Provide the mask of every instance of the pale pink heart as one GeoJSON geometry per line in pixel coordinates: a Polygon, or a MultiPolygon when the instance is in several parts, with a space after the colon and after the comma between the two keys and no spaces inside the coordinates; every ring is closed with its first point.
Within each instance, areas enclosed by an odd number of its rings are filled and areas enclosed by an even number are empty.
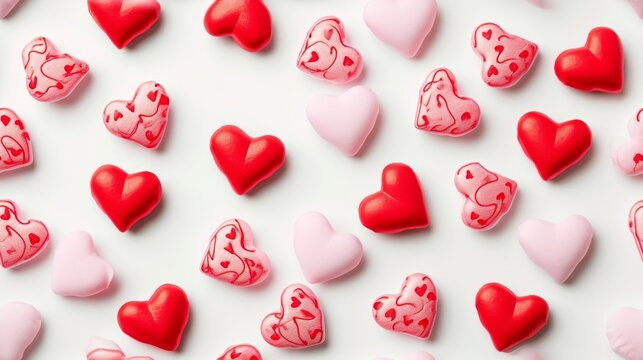
{"type": "Polygon", "coordinates": [[[11,11],[20,0],[0,0],[0,18],[5,18],[11,11]]]}
{"type": "Polygon", "coordinates": [[[519,229],[519,241],[528,257],[537,265],[548,273],[553,279],[559,283],[565,282],[585,256],[589,249],[593,238],[593,232],[591,224],[585,217],[578,215],[573,215],[557,223],[553,223],[537,219],[531,219],[524,222],[519,229]]]}
{"type": "Polygon", "coordinates": [[[641,108],[634,117],[629,120],[628,124],[629,140],[626,142],[618,146],[612,155],[613,163],[620,172],[626,175],[633,176],[643,174],[643,108],[641,108]]]}
{"type": "Polygon", "coordinates": [[[612,314],[608,320],[607,325],[607,330],[606,334],[612,350],[625,360],[643,360],[643,310],[634,309],[634,308],[625,307],[619,309],[612,314]]]}
{"type": "Polygon", "coordinates": [[[331,280],[341,276],[349,272],[359,265],[363,254],[362,244],[358,238],[351,234],[337,233],[325,216],[317,212],[310,212],[300,216],[294,224],[294,249],[304,275],[307,281],[314,284],[331,280]]]}
{"type": "Polygon", "coordinates": [[[629,0],[630,3],[638,15],[639,17],[643,18],[643,0],[629,0]]]}
{"type": "Polygon", "coordinates": [[[41,327],[41,315],[34,307],[28,304],[19,302],[10,302],[0,309],[0,360],[18,360],[22,359],[25,351],[35,339],[41,327]]]}
{"type": "Polygon", "coordinates": [[[0,229],[5,230],[0,233],[0,263],[5,268],[11,268],[22,264],[33,259],[45,249],[49,241],[49,235],[47,227],[41,221],[35,220],[24,220],[21,215],[16,204],[9,200],[0,200],[0,229]]]}
{"type": "Polygon", "coordinates": [[[635,242],[642,260],[643,260],[643,210],[643,200],[640,200],[633,205],[629,213],[629,222],[628,220],[630,230],[635,240],[635,242]]]}
{"type": "Polygon", "coordinates": [[[349,156],[353,156],[357,154],[373,129],[379,115],[379,102],[375,93],[367,87],[359,85],[351,88],[339,96],[325,95],[317,95],[312,97],[307,104],[306,111],[307,118],[317,133],[324,139],[349,156]]]}
{"type": "Polygon", "coordinates": [[[5,108],[0,108],[0,173],[9,170],[13,170],[30,165],[33,161],[33,156],[30,136],[26,129],[23,121],[11,109],[5,108]]]}
{"type": "Polygon", "coordinates": [[[363,14],[364,21],[377,38],[383,42],[395,48],[408,57],[414,57],[432,28],[437,15],[438,6],[436,0],[370,0],[365,7],[363,14]]]}
{"type": "Polygon", "coordinates": [[[92,337],[88,343],[86,349],[86,359],[89,360],[154,360],[152,357],[142,356],[127,357],[115,342],[97,337],[92,337]]]}
{"type": "MultiPolygon", "coordinates": [[[[435,360],[435,358],[430,354],[426,352],[422,351],[418,351],[405,358],[404,360],[435,360]]],[[[377,358],[373,360],[391,360],[393,359],[385,358],[377,358]]]]}
{"type": "Polygon", "coordinates": [[[97,254],[91,235],[83,231],[76,231],[66,235],[58,244],[55,253],[53,263],[52,288],[53,292],[61,296],[84,297],[95,295],[107,289],[112,281],[114,273],[112,266],[97,254]]]}

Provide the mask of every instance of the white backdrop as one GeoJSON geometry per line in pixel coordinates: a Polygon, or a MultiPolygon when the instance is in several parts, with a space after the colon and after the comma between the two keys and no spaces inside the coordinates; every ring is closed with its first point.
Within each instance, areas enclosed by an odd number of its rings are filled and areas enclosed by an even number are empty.
{"type": "Polygon", "coordinates": [[[643,195],[640,178],[627,178],[614,171],[609,155],[611,146],[626,135],[626,121],[643,103],[643,24],[625,0],[549,0],[545,11],[523,0],[439,0],[438,20],[418,58],[408,60],[376,39],[361,20],[365,0],[265,0],[273,15],[274,38],[267,52],[248,54],[230,41],[208,36],[201,23],[209,0],[162,0],[161,23],[125,50],[118,51],[93,21],[83,0],[24,0],[9,18],[0,21],[0,105],[13,108],[24,120],[33,139],[36,163],[28,169],[0,175],[0,198],[14,199],[27,216],[45,221],[51,233],[51,247],[32,263],[11,271],[0,271],[0,305],[12,300],[32,303],[44,317],[43,332],[27,354],[32,359],[82,359],[86,340],[95,335],[116,340],[128,354],[150,355],[158,359],[214,359],[229,345],[246,341],[259,347],[266,360],[369,359],[382,355],[402,360],[410,351],[427,350],[440,359],[508,359],[522,356],[496,353],[475,312],[474,296],[482,284],[493,281],[504,283],[518,294],[539,294],[551,304],[550,325],[525,347],[539,350],[545,359],[614,359],[604,332],[606,316],[622,305],[643,307],[642,264],[627,227],[628,208],[643,195]],[[295,68],[295,61],[306,31],[320,16],[336,15],[344,22],[350,42],[363,53],[366,72],[355,84],[369,85],[381,99],[381,117],[360,157],[347,158],[316,135],[303,114],[308,97],[317,93],[338,93],[345,89],[310,78],[295,68]],[[277,350],[264,343],[258,328],[264,315],[278,307],[280,291],[290,283],[304,281],[292,248],[292,227],[297,215],[310,210],[323,211],[339,231],[355,233],[365,244],[364,265],[339,281],[313,286],[326,313],[327,344],[304,351],[277,350]],[[236,124],[252,135],[275,134],[287,147],[287,165],[277,176],[249,196],[237,197],[214,164],[208,148],[211,133],[224,123],[236,124]],[[423,185],[432,223],[430,229],[394,236],[374,234],[360,224],[356,208],[363,196],[378,190],[382,167],[398,160],[413,166],[423,185]],[[517,118],[529,110],[540,110],[558,121],[579,117],[589,124],[594,134],[592,150],[581,163],[553,182],[543,182],[515,139],[517,118]],[[517,228],[530,216],[556,221],[576,212],[587,217],[594,225],[595,239],[589,254],[568,284],[558,285],[527,259],[517,241],[517,228]],[[582,45],[591,27],[611,26],[623,40],[626,60],[626,89],[619,95],[582,93],[563,86],[553,74],[553,60],[562,50],[582,45]],[[237,289],[203,275],[198,269],[211,233],[224,219],[240,217],[252,225],[259,246],[271,256],[274,274],[259,288],[237,289]],[[116,311],[126,301],[147,299],[159,285],[169,282],[182,286],[190,298],[192,315],[180,350],[172,354],[137,342],[122,334],[116,322],[116,311]],[[92,171],[107,162],[131,172],[149,170],[157,174],[164,186],[163,203],[149,220],[122,235],[94,203],[88,187],[92,171]],[[448,66],[458,79],[462,93],[479,101],[483,114],[481,128],[461,139],[444,138],[416,130],[413,125],[418,90],[428,72],[439,66],[448,66]],[[115,266],[116,280],[109,292],[90,299],[69,299],[54,295],[50,289],[52,250],[63,235],[80,228],[93,234],[99,252],[115,266]],[[102,126],[101,111],[110,100],[131,97],[139,83],[152,79],[164,85],[171,98],[170,123],[160,150],[151,151],[113,136],[102,126]],[[19,53],[28,41],[44,34],[62,49],[90,63],[90,75],[69,99],[55,104],[37,103],[26,91],[19,53]],[[371,318],[371,303],[379,294],[397,292],[405,275],[423,271],[434,279],[439,291],[438,319],[431,338],[425,341],[382,330],[371,318]],[[511,211],[494,230],[482,233],[469,230],[460,221],[461,198],[451,180],[458,167],[474,160],[518,182],[520,191],[511,211]],[[469,45],[474,27],[489,20],[540,45],[540,53],[530,73],[515,87],[504,91],[487,87],[479,76],[481,63],[469,45]]]}

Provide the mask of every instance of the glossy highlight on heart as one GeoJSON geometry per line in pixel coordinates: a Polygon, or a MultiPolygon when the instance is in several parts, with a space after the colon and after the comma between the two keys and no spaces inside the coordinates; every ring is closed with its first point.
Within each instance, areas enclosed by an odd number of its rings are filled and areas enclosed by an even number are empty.
{"type": "Polygon", "coordinates": [[[240,344],[242,345],[237,345],[227,348],[221,356],[216,359],[218,360],[262,360],[262,357],[260,353],[254,346],[247,344],[240,344]]]}
{"type": "Polygon", "coordinates": [[[161,9],[160,3],[156,0],[87,0],[88,8],[91,15],[100,28],[105,32],[116,47],[120,49],[124,48],[134,39],[147,31],[160,19],[161,9]]]}
{"type": "Polygon", "coordinates": [[[628,125],[629,140],[619,145],[613,153],[612,158],[615,167],[622,173],[629,176],[634,176],[643,174],[643,108],[638,110],[635,116],[629,120],[628,125]]]}
{"type": "Polygon", "coordinates": [[[154,360],[153,358],[145,356],[126,356],[119,346],[115,342],[97,337],[92,337],[89,341],[86,347],[86,360],[154,360]]]}
{"type": "Polygon", "coordinates": [[[33,161],[33,154],[30,135],[27,131],[23,121],[13,110],[6,108],[0,108],[0,173],[7,171],[13,170],[31,165],[33,161]]]}
{"type": "Polygon", "coordinates": [[[643,199],[634,204],[630,210],[629,215],[629,220],[628,222],[630,231],[634,237],[635,243],[638,249],[642,260],[643,260],[643,199]]]}
{"type": "Polygon", "coordinates": [[[38,310],[29,304],[20,302],[9,302],[0,309],[0,359],[5,360],[19,360],[23,359],[24,353],[29,346],[33,343],[41,329],[42,321],[41,315],[38,310]]]}
{"type": "Polygon", "coordinates": [[[49,233],[47,228],[41,221],[35,220],[23,220],[16,204],[10,200],[0,200],[0,228],[5,230],[0,237],[0,261],[3,268],[10,268],[18,266],[33,259],[45,249],[49,241],[49,233]]]}
{"type": "Polygon", "coordinates": [[[204,20],[204,25],[208,33],[213,36],[229,36],[243,49],[250,52],[257,52],[263,50],[270,43],[272,36],[272,24],[271,15],[268,9],[262,0],[215,0],[207,11],[204,20]]]}

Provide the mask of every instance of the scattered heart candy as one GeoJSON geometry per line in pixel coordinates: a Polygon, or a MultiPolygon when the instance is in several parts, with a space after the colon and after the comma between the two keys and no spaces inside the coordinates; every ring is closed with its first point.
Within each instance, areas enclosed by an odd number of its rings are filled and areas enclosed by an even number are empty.
{"type": "Polygon", "coordinates": [[[208,33],[214,36],[230,36],[243,49],[250,52],[257,52],[262,50],[270,43],[272,36],[272,24],[271,15],[268,9],[262,0],[215,0],[206,13],[204,20],[204,25],[208,33]]]}
{"type": "Polygon", "coordinates": [[[109,103],[105,108],[103,114],[103,120],[106,127],[111,133],[122,138],[133,141],[147,148],[154,149],[158,147],[163,137],[167,123],[170,100],[163,86],[153,81],[149,81],[140,85],[131,101],[116,100],[109,103]]]}
{"type": "Polygon", "coordinates": [[[253,234],[249,225],[241,219],[232,219],[225,222],[212,234],[209,245],[202,262],[201,271],[214,278],[238,286],[251,286],[263,282],[270,273],[271,269],[270,261],[267,255],[255,247],[253,234]]]}
{"type": "Polygon", "coordinates": [[[147,31],[156,23],[160,16],[161,12],[161,7],[157,0],[88,0],[88,8],[91,15],[100,28],[105,32],[116,47],[121,49],[128,45],[134,39],[147,31]]]}
{"type": "Polygon", "coordinates": [[[19,360],[23,359],[24,352],[34,341],[40,330],[42,321],[40,312],[32,306],[28,304],[20,302],[10,302],[0,309],[0,359],[7,360],[19,360]]]}
{"type": "Polygon", "coordinates": [[[643,260],[643,210],[643,199],[634,204],[630,211],[629,216],[629,227],[634,239],[642,260],[643,260]]]}
{"type": "Polygon", "coordinates": [[[630,138],[628,141],[620,145],[612,155],[612,159],[614,164],[619,171],[626,175],[633,176],[643,174],[643,108],[641,108],[635,116],[628,122],[628,130],[630,138]]]}
{"type": "Polygon", "coordinates": [[[436,0],[370,0],[367,4],[364,10],[363,17],[366,24],[376,37],[385,43],[393,47],[409,58],[415,57],[425,39],[430,32],[436,19],[438,7],[436,0]]]}
{"type": "Polygon", "coordinates": [[[325,339],[325,328],[323,314],[320,304],[312,290],[301,284],[293,284],[284,289],[281,295],[281,310],[268,314],[263,320],[261,326],[261,333],[264,339],[268,344],[280,348],[290,348],[299,349],[322,344],[325,339]]]}
{"type": "Polygon", "coordinates": [[[428,75],[420,90],[418,106],[415,123],[415,128],[441,135],[445,135],[457,137],[471,132],[478,126],[480,119],[480,107],[473,99],[461,96],[458,92],[456,80],[452,72],[446,68],[437,68],[428,75]]]}
{"type": "Polygon", "coordinates": [[[294,249],[303,273],[307,281],[313,284],[328,281],[339,277],[349,272],[358,266],[361,261],[363,253],[362,244],[355,235],[343,233],[337,233],[324,215],[317,212],[310,212],[300,216],[294,224],[294,249]]]}
{"type": "Polygon", "coordinates": [[[423,339],[429,339],[437,314],[437,307],[438,297],[437,290],[431,279],[426,274],[416,273],[407,276],[399,294],[394,294],[384,295],[376,299],[372,309],[374,320],[383,328],[388,330],[406,334],[423,339]]]}
{"type": "Polygon", "coordinates": [[[152,173],[147,171],[130,174],[113,165],[103,165],[93,173],[90,184],[92,196],[101,209],[121,232],[125,232],[140,220],[149,215],[161,201],[162,189],[159,179],[152,173]]]}
{"type": "Polygon", "coordinates": [[[12,10],[17,4],[20,0],[0,0],[0,18],[5,18],[12,10]]]}
{"type": "Polygon", "coordinates": [[[25,127],[23,120],[19,118],[15,112],[7,108],[0,108],[0,140],[0,173],[7,171],[12,170],[31,165],[33,161],[33,156],[30,136],[25,127]]]}
{"type": "MultiPolygon", "coordinates": [[[[410,355],[409,357],[405,358],[405,360],[435,360],[435,358],[430,354],[423,351],[419,351],[410,355]]],[[[373,360],[391,360],[393,359],[383,358],[377,358],[373,360]]]]}
{"type": "Polygon", "coordinates": [[[375,93],[367,87],[359,85],[351,88],[339,96],[323,95],[313,96],[309,101],[306,108],[306,114],[309,121],[317,133],[324,139],[349,156],[353,156],[357,154],[373,129],[379,114],[379,102],[375,93]]]}
{"type": "Polygon", "coordinates": [[[174,351],[179,347],[183,332],[188,322],[190,310],[190,306],[188,298],[184,291],[178,286],[170,284],[164,284],[157,289],[148,301],[134,301],[126,303],[119,309],[117,318],[119,326],[123,332],[138,341],[155,346],[168,351],[174,351]]]}
{"type": "Polygon", "coordinates": [[[643,0],[629,0],[630,3],[638,15],[639,17],[643,18],[643,0]]]}
{"type": "Polygon", "coordinates": [[[22,53],[22,59],[26,77],[27,90],[34,99],[44,102],[53,102],[61,100],[70,95],[73,91],[89,72],[89,65],[82,61],[66,53],[60,53],[54,44],[48,39],[44,37],[37,37],[25,46],[22,53]]]}
{"type": "Polygon", "coordinates": [[[217,358],[217,360],[262,360],[262,356],[259,352],[254,346],[246,344],[232,346],[225,350],[224,354],[217,358]]]}
{"type": "Polygon", "coordinates": [[[22,264],[34,258],[46,248],[49,240],[49,233],[47,227],[41,222],[37,220],[30,220],[24,221],[20,215],[16,204],[9,200],[0,200],[0,228],[4,230],[2,235],[0,235],[0,260],[4,268],[11,268],[22,264]]]}
{"type": "Polygon", "coordinates": [[[86,360],[154,360],[153,358],[145,356],[136,356],[130,357],[126,356],[121,349],[115,342],[97,337],[92,337],[87,345],[86,354],[86,360]]]}
{"type": "Polygon", "coordinates": [[[624,76],[624,59],[623,50],[620,38],[612,29],[604,27],[598,27],[591,30],[583,47],[566,50],[557,57],[554,68],[557,77],[564,85],[583,91],[599,91],[611,93],[619,93],[623,90],[624,76]]]}
{"type": "Polygon", "coordinates": [[[314,77],[337,84],[341,84],[349,82],[359,77],[361,73],[363,65],[361,54],[355,49],[347,44],[344,26],[340,20],[335,17],[329,16],[319,19],[308,32],[304,43],[297,60],[297,67],[302,71],[314,77]]]}
{"type": "Polygon", "coordinates": [[[455,184],[457,189],[465,199],[462,212],[462,220],[464,224],[473,229],[478,230],[488,230],[494,227],[499,221],[510,209],[517,192],[518,186],[516,182],[510,179],[488,170],[480,164],[476,162],[467,164],[462,167],[456,172],[455,179],[455,184]]]}
{"type": "Polygon", "coordinates": [[[612,314],[608,320],[607,325],[607,336],[611,349],[622,358],[628,360],[639,360],[643,358],[643,339],[641,335],[643,332],[643,311],[633,308],[625,307],[619,309],[612,314]]]}
{"type": "Polygon", "coordinates": [[[483,59],[482,74],[483,81],[490,86],[502,88],[513,86],[529,71],[538,53],[538,46],[534,43],[525,39],[509,33],[505,31],[499,26],[493,23],[484,23],[476,28],[472,41],[473,50],[483,59]]]}

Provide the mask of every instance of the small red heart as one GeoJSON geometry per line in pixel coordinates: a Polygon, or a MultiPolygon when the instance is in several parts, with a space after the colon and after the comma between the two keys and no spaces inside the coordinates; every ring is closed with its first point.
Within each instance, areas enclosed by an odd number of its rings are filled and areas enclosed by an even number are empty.
{"type": "Polygon", "coordinates": [[[490,30],[488,30],[482,33],[482,34],[485,39],[490,40],[492,33],[492,31],[490,30]]]}
{"type": "Polygon", "coordinates": [[[216,0],[207,11],[204,20],[204,24],[207,32],[214,36],[231,36],[237,44],[245,50],[251,52],[256,52],[262,50],[270,43],[272,36],[272,31],[271,16],[269,11],[262,0],[216,0]]]}
{"type": "Polygon", "coordinates": [[[295,297],[291,297],[291,308],[296,308],[300,306],[301,305],[301,301],[295,297]]]}
{"type": "Polygon", "coordinates": [[[98,25],[108,36],[117,48],[121,49],[128,45],[132,40],[150,29],[159,18],[161,12],[160,5],[157,0],[140,0],[136,1],[120,0],[88,0],[88,6],[90,14],[98,25]]]}
{"type": "Polygon", "coordinates": [[[493,75],[498,75],[499,73],[497,69],[494,65],[491,65],[488,70],[487,72],[487,76],[489,77],[493,75]]]}
{"type": "Polygon", "coordinates": [[[227,238],[230,239],[235,239],[237,233],[235,228],[233,226],[228,233],[226,235],[227,238]]]}
{"type": "Polygon", "coordinates": [[[0,120],[4,126],[7,126],[11,120],[11,118],[10,117],[6,115],[2,115],[1,117],[0,115],[0,120]]]}
{"type": "Polygon", "coordinates": [[[220,262],[220,264],[222,267],[227,269],[229,267],[230,263],[229,261],[224,261],[220,262]]]}

